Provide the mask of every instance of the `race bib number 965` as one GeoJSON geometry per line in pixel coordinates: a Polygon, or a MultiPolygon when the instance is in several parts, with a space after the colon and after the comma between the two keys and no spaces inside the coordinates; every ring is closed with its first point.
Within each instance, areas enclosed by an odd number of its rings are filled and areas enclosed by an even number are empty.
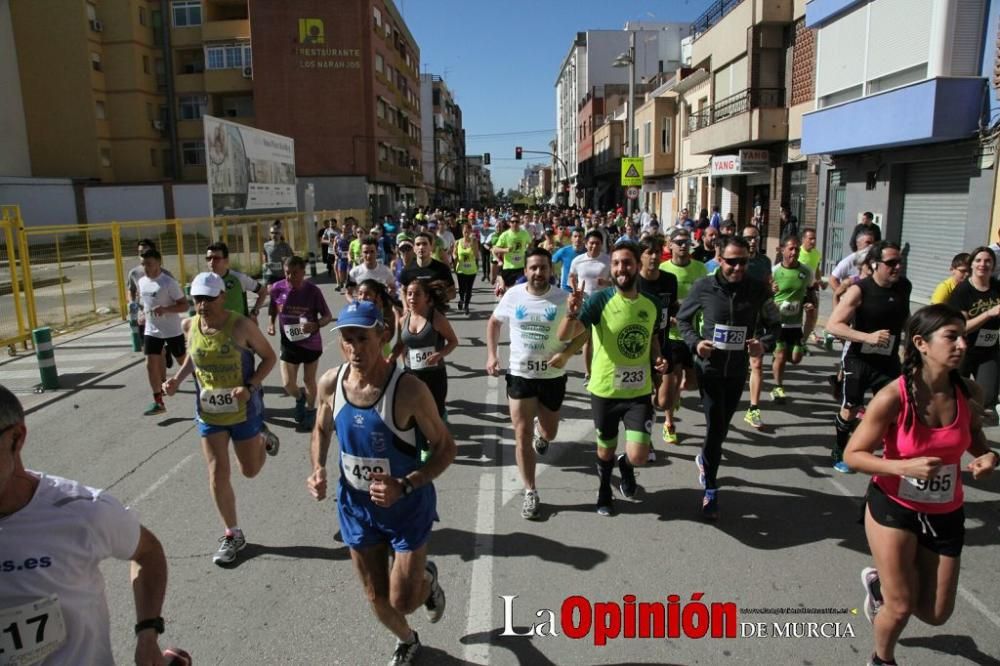
{"type": "Polygon", "coordinates": [[[714,349],[733,351],[743,350],[746,344],[746,339],[747,327],[736,326],[732,326],[721,324],[715,324],[712,341],[714,349]]]}
{"type": "Polygon", "coordinates": [[[937,504],[950,502],[954,499],[957,471],[957,464],[942,465],[937,475],[927,480],[908,477],[901,477],[899,487],[899,494],[901,498],[917,502],[937,504]]]}
{"type": "Polygon", "coordinates": [[[213,414],[234,413],[239,411],[239,405],[238,401],[232,394],[232,389],[226,388],[219,389],[202,389],[200,396],[200,401],[201,407],[204,412],[213,414]]]}
{"type": "Polygon", "coordinates": [[[40,663],[62,645],[66,638],[66,629],[60,603],[55,595],[13,608],[0,609],[0,665],[26,665],[40,663]]]}
{"type": "Polygon", "coordinates": [[[371,474],[390,473],[390,464],[388,458],[372,458],[360,457],[345,453],[341,453],[342,465],[344,477],[353,488],[367,493],[373,480],[371,474]]]}

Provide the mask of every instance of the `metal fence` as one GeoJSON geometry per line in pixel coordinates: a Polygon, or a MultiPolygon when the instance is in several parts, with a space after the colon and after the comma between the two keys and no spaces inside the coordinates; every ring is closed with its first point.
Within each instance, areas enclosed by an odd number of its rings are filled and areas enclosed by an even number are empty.
{"type": "Polygon", "coordinates": [[[720,100],[708,107],[688,117],[688,132],[699,130],[738,114],[744,113],[752,109],[763,108],[779,108],[784,106],[784,88],[750,88],[720,100]]]}
{"type": "Polygon", "coordinates": [[[317,234],[326,218],[355,217],[363,226],[369,224],[365,210],[340,210],[252,216],[133,221],[90,224],[25,227],[18,206],[0,206],[0,344],[14,351],[17,344],[29,345],[32,329],[48,325],[56,335],[74,331],[97,322],[127,318],[126,275],[138,262],[137,245],[142,238],[154,241],[163,258],[163,265],[183,285],[205,268],[205,250],[212,242],[223,241],[229,246],[231,268],[258,277],[262,266],[261,254],[270,226],[280,219],[284,237],[298,255],[307,256],[310,247],[309,234],[317,234]]]}

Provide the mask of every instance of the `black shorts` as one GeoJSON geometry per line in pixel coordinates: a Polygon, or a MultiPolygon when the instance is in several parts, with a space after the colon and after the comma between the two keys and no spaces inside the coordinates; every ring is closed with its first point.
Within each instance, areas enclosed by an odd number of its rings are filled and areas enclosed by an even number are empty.
{"type": "Polygon", "coordinates": [[[175,359],[181,359],[186,353],[186,346],[185,337],[181,335],[169,338],[160,338],[147,335],[143,336],[143,344],[144,354],[147,356],[162,354],[164,346],[175,359]]]}
{"type": "Polygon", "coordinates": [[[414,376],[418,378],[427,385],[433,397],[440,416],[445,417],[446,411],[446,404],[448,388],[448,383],[446,365],[441,365],[419,370],[409,370],[414,376]]]}
{"type": "Polygon", "coordinates": [[[518,269],[501,269],[501,277],[506,287],[510,287],[514,285],[519,278],[523,276],[524,272],[523,268],[518,269]]]}
{"type": "Polygon", "coordinates": [[[671,369],[674,370],[678,368],[687,368],[689,369],[693,367],[693,355],[685,342],[672,339],[668,341],[669,347],[669,357],[671,369]]]}
{"type": "Polygon", "coordinates": [[[844,360],[843,398],[842,407],[847,408],[863,406],[866,392],[870,391],[873,395],[889,383],[898,378],[901,373],[901,367],[896,357],[887,357],[886,361],[873,362],[857,356],[847,355],[844,360]]]}
{"type": "Polygon", "coordinates": [[[804,304],[808,303],[814,305],[817,309],[819,306],[819,289],[816,287],[808,287],[803,302],[804,304]]]}
{"type": "Polygon", "coordinates": [[[652,426],[654,413],[650,395],[621,399],[601,397],[591,394],[591,403],[599,447],[616,448],[619,427],[619,423],[623,423],[626,431],[626,441],[633,441],[649,445],[651,441],[652,426]]]}
{"type": "Polygon", "coordinates": [[[803,331],[802,327],[781,327],[776,346],[776,351],[778,348],[791,350],[795,347],[803,347],[803,331]]]}
{"type": "Polygon", "coordinates": [[[565,395],[567,380],[565,375],[548,379],[538,378],[525,378],[508,373],[505,375],[506,381],[508,398],[517,400],[537,398],[540,404],[550,411],[555,412],[560,411],[565,395]]]}
{"type": "Polygon", "coordinates": [[[309,364],[317,361],[322,354],[322,350],[315,350],[307,349],[293,343],[288,342],[282,339],[280,349],[280,360],[284,362],[297,365],[304,364],[309,364]]]}
{"type": "Polygon", "coordinates": [[[916,535],[919,545],[937,554],[952,557],[959,557],[963,548],[965,532],[964,521],[964,506],[951,512],[940,514],[921,513],[903,506],[894,501],[876,483],[870,482],[866,496],[866,503],[874,520],[882,526],[909,531],[916,535]]]}

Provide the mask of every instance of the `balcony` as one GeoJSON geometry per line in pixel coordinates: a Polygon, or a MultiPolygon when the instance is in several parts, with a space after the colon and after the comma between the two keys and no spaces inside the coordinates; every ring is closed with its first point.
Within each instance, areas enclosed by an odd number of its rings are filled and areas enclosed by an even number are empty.
{"type": "Polygon", "coordinates": [[[244,69],[228,68],[230,69],[209,69],[204,72],[204,91],[210,93],[244,92],[253,90],[253,82],[251,78],[244,76],[244,69]]]}
{"type": "Polygon", "coordinates": [[[195,73],[191,74],[178,74],[175,78],[175,94],[199,93],[205,91],[205,76],[201,73],[195,73]]]}
{"type": "Polygon", "coordinates": [[[206,42],[213,41],[231,41],[239,39],[250,39],[250,24],[249,19],[209,21],[202,24],[202,40],[206,42]]]}
{"type": "Polygon", "coordinates": [[[693,22],[691,28],[691,33],[696,40],[715,25],[731,11],[744,0],[715,0],[709,6],[706,11],[693,22]]]}
{"type": "Polygon", "coordinates": [[[689,135],[691,152],[695,154],[711,154],[724,150],[786,140],[788,132],[787,121],[787,111],[784,106],[784,88],[751,88],[721,100],[701,111],[689,116],[687,127],[689,135]]]}
{"type": "Polygon", "coordinates": [[[943,77],[922,81],[808,113],[803,116],[802,137],[802,152],[809,154],[835,154],[963,139],[974,135],[978,130],[986,97],[987,79],[977,77],[943,77]]]}

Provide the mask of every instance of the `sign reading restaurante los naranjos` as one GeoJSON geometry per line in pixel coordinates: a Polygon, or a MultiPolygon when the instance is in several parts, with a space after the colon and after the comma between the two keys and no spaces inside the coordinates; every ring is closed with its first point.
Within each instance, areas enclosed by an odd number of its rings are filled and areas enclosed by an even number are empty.
{"type": "Polygon", "coordinates": [[[299,18],[298,23],[298,45],[295,50],[298,60],[298,68],[309,69],[361,69],[361,50],[349,48],[333,48],[326,45],[324,24],[321,18],[299,18]]]}

